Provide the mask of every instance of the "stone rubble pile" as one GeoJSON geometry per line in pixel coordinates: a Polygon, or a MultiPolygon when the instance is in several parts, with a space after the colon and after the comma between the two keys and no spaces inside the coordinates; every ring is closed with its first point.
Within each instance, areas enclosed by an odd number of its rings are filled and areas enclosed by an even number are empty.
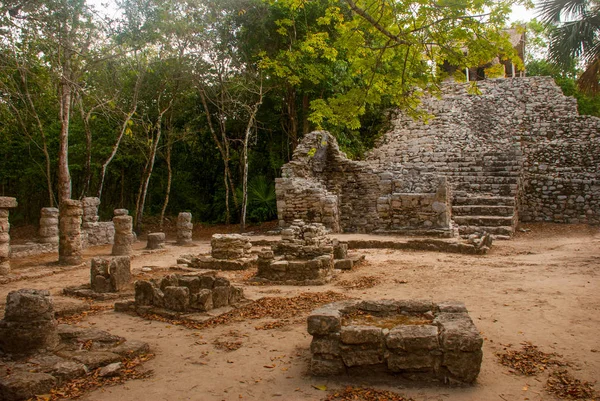
{"type": "Polygon", "coordinates": [[[115,209],[113,220],[115,230],[114,241],[112,249],[112,255],[117,256],[126,256],[131,254],[132,249],[132,245],[135,239],[133,231],[133,217],[128,215],[128,210],[124,209],[115,209]]]}
{"type": "Polygon", "coordinates": [[[127,287],[131,280],[131,264],[129,256],[118,256],[110,258],[93,258],[91,262],[90,277],[90,285],[92,290],[99,293],[116,292],[122,291],[127,287]]]}
{"type": "Polygon", "coordinates": [[[211,238],[211,256],[216,259],[237,259],[249,256],[252,246],[250,237],[238,234],[214,234],[211,238]]]}
{"type": "MultiPolygon", "coordinates": [[[[258,270],[255,280],[259,281],[290,284],[295,285],[321,285],[329,281],[333,272],[334,264],[334,247],[333,243],[326,234],[328,230],[320,223],[307,224],[301,220],[294,220],[290,226],[281,232],[282,240],[268,249],[261,250],[258,255],[258,270]]],[[[338,244],[338,254],[343,253],[343,247],[338,244]]]]}
{"type": "Polygon", "coordinates": [[[192,257],[188,265],[194,268],[216,270],[245,270],[255,267],[257,262],[257,257],[251,253],[252,244],[248,236],[237,234],[214,234],[211,238],[211,256],[204,256],[192,257]]]}
{"type": "Polygon", "coordinates": [[[54,317],[54,307],[52,298],[47,290],[22,289],[8,293],[4,317],[0,322],[0,398],[4,401],[20,401],[37,398],[38,395],[49,394],[54,387],[62,385],[71,380],[91,374],[97,369],[109,366],[113,374],[118,374],[120,362],[125,358],[131,358],[150,351],[148,344],[140,341],[129,341],[124,338],[92,328],[86,329],[57,323],[54,317]]]}
{"type": "Polygon", "coordinates": [[[455,383],[472,383],[479,374],[482,358],[482,348],[483,340],[463,304],[459,302],[442,302],[436,304],[430,301],[415,300],[399,301],[394,300],[366,301],[355,300],[330,304],[313,311],[307,319],[308,331],[313,337],[311,345],[311,371],[313,375],[322,376],[352,373],[364,375],[388,372],[409,380],[450,382],[455,383]]]}
{"type": "Polygon", "coordinates": [[[135,281],[135,303],[128,306],[140,313],[146,313],[157,308],[178,312],[192,312],[197,311],[204,312],[213,309],[238,304],[243,298],[243,288],[233,286],[228,279],[211,275],[181,275],[173,274],[159,279],[135,281]]]}
{"type": "Polygon", "coordinates": [[[192,244],[192,237],[193,227],[192,218],[192,214],[188,212],[180,212],[178,216],[177,223],[177,244],[183,246],[192,244]]]}
{"type": "Polygon", "coordinates": [[[81,201],[69,199],[61,200],[59,207],[59,263],[66,265],[75,265],[82,263],[82,240],[81,229],[83,210],[81,201]]]}
{"type": "Polygon", "coordinates": [[[96,197],[86,197],[82,199],[83,208],[82,229],[84,243],[84,247],[94,246],[99,245],[112,244],[114,241],[115,230],[113,222],[99,222],[98,210],[100,203],[100,199],[96,197]]]}

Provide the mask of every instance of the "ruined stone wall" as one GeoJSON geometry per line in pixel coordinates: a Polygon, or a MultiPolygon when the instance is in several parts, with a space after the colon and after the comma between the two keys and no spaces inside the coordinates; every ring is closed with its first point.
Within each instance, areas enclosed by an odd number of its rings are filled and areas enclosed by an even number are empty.
{"type": "Polygon", "coordinates": [[[349,232],[364,232],[432,228],[446,229],[452,217],[461,228],[461,234],[477,232],[476,224],[489,233],[512,235],[516,221],[548,221],[574,223],[600,223],[600,118],[577,115],[576,99],[565,97],[549,76],[479,81],[474,92],[465,83],[443,83],[440,95],[424,95],[420,109],[422,120],[400,113],[392,120],[392,129],[383,136],[376,147],[360,162],[348,160],[328,133],[317,132],[307,135],[297,149],[291,162],[282,168],[282,178],[277,181],[278,205],[280,224],[285,227],[293,218],[322,222],[331,229],[349,232]],[[338,208],[330,215],[324,217],[322,200],[329,196],[338,208]],[[440,177],[446,177],[446,185],[440,183],[440,177]]]}
{"type": "Polygon", "coordinates": [[[328,132],[316,131],[307,135],[295,151],[293,160],[282,168],[282,178],[277,179],[276,185],[278,212],[281,227],[287,227],[295,219],[321,223],[333,231],[354,232],[372,232],[378,230],[421,228],[448,228],[449,219],[439,217],[445,213],[446,207],[436,211],[433,205],[438,200],[439,179],[433,175],[419,176],[420,186],[406,180],[402,171],[390,172],[365,162],[349,160],[344,153],[340,151],[336,140],[328,132]],[[410,203],[410,211],[394,212],[401,196],[411,194],[411,201],[406,199],[406,203],[410,203]]]}

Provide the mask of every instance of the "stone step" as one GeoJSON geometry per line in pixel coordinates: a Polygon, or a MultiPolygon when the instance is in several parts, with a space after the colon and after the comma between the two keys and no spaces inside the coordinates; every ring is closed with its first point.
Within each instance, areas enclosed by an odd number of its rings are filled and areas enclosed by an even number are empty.
{"type": "Polygon", "coordinates": [[[479,166],[475,168],[470,168],[466,170],[439,169],[431,169],[431,171],[440,174],[438,175],[457,176],[472,176],[487,177],[491,176],[510,177],[518,177],[520,173],[518,170],[508,170],[504,169],[497,171],[491,171],[485,170],[479,166]]]}
{"type": "Polygon", "coordinates": [[[478,206],[483,205],[510,206],[515,206],[515,197],[485,196],[470,196],[465,192],[455,192],[453,199],[453,205],[474,205],[478,206]]]}
{"type": "Polygon", "coordinates": [[[451,182],[459,183],[498,184],[517,184],[519,178],[515,176],[505,176],[487,175],[483,176],[475,175],[458,175],[456,176],[449,177],[451,182]]]}
{"type": "Polygon", "coordinates": [[[460,226],[483,226],[487,227],[508,226],[513,226],[515,222],[514,216],[492,216],[470,215],[464,216],[454,216],[453,219],[460,226]]]}
{"type": "Polygon", "coordinates": [[[515,212],[515,206],[483,205],[462,205],[460,206],[452,206],[452,212],[453,216],[509,216],[513,216],[515,212]]]}
{"type": "Polygon", "coordinates": [[[504,236],[512,236],[514,233],[514,226],[459,226],[459,235],[466,236],[472,234],[480,234],[486,232],[490,234],[504,236]]]}
{"type": "Polygon", "coordinates": [[[517,184],[486,184],[463,182],[453,183],[453,191],[463,191],[467,192],[471,194],[491,194],[495,196],[512,196],[516,195],[517,189],[517,184]]]}

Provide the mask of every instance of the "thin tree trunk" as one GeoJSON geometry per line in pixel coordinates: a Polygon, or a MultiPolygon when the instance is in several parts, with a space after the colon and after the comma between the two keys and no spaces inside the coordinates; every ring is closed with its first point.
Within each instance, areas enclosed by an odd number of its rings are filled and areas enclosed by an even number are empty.
{"type": "Polygon", "coordinates": [[[173,146],[170,130],[169,128],[169,132],[166,134],[167,138],[166,159],[168,175],[167,182],[167,186],[165,192],[165,197],[161,211],[159,225],[161,232],[163,229],[164,218],[167,207],[169,201],[172,182],[172,167],[171,162],[172,144],[173,146]]]}
{"type": "MultiPolygon", "coordinates": [[[[58,168],[58,183],[59,203],[71,198],[71,178],[68,163],[68,144],[69,126],[71,105],[72,89],[65,76],[61,79],[60,102],[60,115],[61,129],[59,139],[58,168]]],[[[68,68],[67,64],[63,69],[63,74],[67,74],[68,68]]]]}
{"type": "Polygon", "coordinates": [[[303,97],[303,135],[305,135],[309,133],[310,125],[308,118],[309,114],[309,109],[310,103],[308,94],[304,94],[303,97]]]}
{"type": "Polygon", "coordinates": [[[250,135],[253,126],[255,122],[256,116],[258,109],[262,103],[263,94],[262,89],[262,82],[261,84],[259,94],[259,98],[251,110],[247,126],[245,131],[243,153],[243,172],[242,193],[243,191],[242,208],[240,222],[240,229],[242,233],[245,230],[248,198],[248,151],[250,135]]]}
{"type": "MultiPolygon", "coordinates": [[[[143,181],[136,205],[136,212],[134,220],[134,226],[136,231],[140,230],[142,221],[146,198],[150,180],[152,174],[158,147],[162,133],[162,118],[165,112],[172,106],[173,101],[172,99],[167,107],[159,112],[156,124],[156,136],[152,145],[146,169],[145,178],[143,181]]],[[[160,104],[160,97],[158,102],[160,104]]]]}
{"type": "Polygon", "coordinates": [[[84,175],[80,198],[86,196],[89,189],[91,178],[91,159],[92,137],[89,121],[93,109],[86,113],[85,112],[83,104],[83,99],[79,95],[79,106],[81,117],[83,121],[84,128],[86,140],[86,156],[84,168],[84,175]]]}
{"type": "Polygon", "coordinates": [[[137,101],[142,78],[141,72],[136,81],[132,102],[132,106],[131,110],[127,113],[126,117],[121,127],[118,137],[113,146],[110,154],[103,164],[102,164],[100,177],[99,184],[97,192],[97,197],[101,199],[107,168],[115,156],[117,152],[123,137],[126,131],[131,120],[137,109],[137,101]]]}

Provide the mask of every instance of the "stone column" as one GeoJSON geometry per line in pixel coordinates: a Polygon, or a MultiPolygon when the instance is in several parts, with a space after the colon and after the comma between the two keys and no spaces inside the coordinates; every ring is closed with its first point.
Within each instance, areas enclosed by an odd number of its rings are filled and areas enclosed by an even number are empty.
{"type": "Polygon", "coordinates": [[[82,262],[82,248],[81,227],[83,211],[81,201],[69,199],[64,199],[59,206],[59,264],[68,265],[74,265],[82,262]]]}
{"type": "Polygon", "coordinates": [[[131,254],[131,246],[134,240],[133,227],[133,217],[128,215],[128,210],[124,209],[115,209],[114,214],[113,221],[115,229],[114,241],[112,251],[112,255],[119,256],[126,256],[131,254]]]}
{"type": "Polygon", "coordinates": [[[39,350],[50,350],[55,348],[58,343],[59,337],[57,333],[57,322],[54,317],[54,311],[52,299],[48,290],[22,289],[8,293],[4,319],[0,321],[0,351],[11,354],[29,354],[39,350]]]}
{"type": "Polygon", "coordinates": [[[159,232],[155,233],[149,233],[147,236],[147,245],[146,249],[154,250],[157,249],[164,249],[165,247],[165,233],[159,232]]]}
{"type": "Polygon", "coordinates": [[[39,237],[38,242],[42,243],[55,244],[57,245],[59,242],[59,209],[51,207],[41,208],[41,216],[39,226],[39,237]]]}
{"type": "Polygon", "coordinates": [[[9,214],[9,209],[17,206],[16,198],[10,197],[0,197],[0,275],[7,275],[10,271],[10,260],[9,262],[10,255],[9,214]]]}
{"type": "Polygon", "coordinates": [[[192,219],[192,214],[188,212],[182,212],[178,214],[177,227],[177,245],[188,245],[192,243],[192,235],[193,225],[191,221],[192,219]]]}

